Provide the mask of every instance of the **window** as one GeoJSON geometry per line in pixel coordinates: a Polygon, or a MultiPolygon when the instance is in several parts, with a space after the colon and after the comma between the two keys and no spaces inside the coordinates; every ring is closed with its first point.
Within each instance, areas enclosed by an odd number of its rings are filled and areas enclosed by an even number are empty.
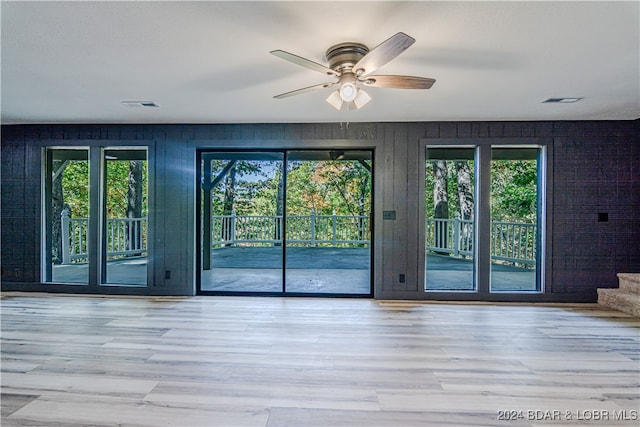
{"type": "Polygon", "coordinates": [[[89,206],[90,191],[89,180],[89,149],[50,149],[46,151],[45,160],[44,198],[44,234],[43,238],[44,266],[43,282],[49,282],[83,284],[89,284],[88,254],[89,206]]]}
{"type": "Polygon", "coordinates": [[[103,284],[147,285],[147,216],[148,208],[147,151],[138,149],[106,149],[104,153],[104,214],[102,240],[103,244],[104,274],[103,284]]]}
{"type": "Polygon", "coordinates": [[[75,148],[45,148],[43,249],[43,268],[42,281],[47,283],[97,285],[103,284],[145,286],[147,282],[147,233],[148,191],[147,150],[143,148],[75,148]]]}
{"type": "Polygon", "coordinates": [[[426,147],[425,180],[425,291],[430,292],[474,292],[480,294],[503,292],[541,292],[541,236],[543,221],[541,197],[543,185],[540,147],[500,146],[451,147],[434,145],[426,147]]]}
{"type": "Polygon", "coordinates": [[[539,291],[539,281],[536,277],[538,260],[538,228],[539,220],[538,197],[538,149],[493,148],[490,173],[491,181],[490,199],[491,203],[491,284],[490,288],[491,292],[518,291],[539,291]]]}
{"type": "Polygon", "coordinates": [[[426,216],[425,220],[426,240],[426,289],[430,291],[475,291],[474,270],[475,188],[475,165],[473,148],[427,148],[425,184],[426,191],[425,198],[426,216]]]}

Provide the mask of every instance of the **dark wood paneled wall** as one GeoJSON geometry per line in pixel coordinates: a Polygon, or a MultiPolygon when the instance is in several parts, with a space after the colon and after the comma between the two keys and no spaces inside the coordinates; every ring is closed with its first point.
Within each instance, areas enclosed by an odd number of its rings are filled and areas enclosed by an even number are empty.
{"type": "Polygon", "coordinates": [[[375,149],[375,290],[377,298],[425,299],[422,289],[423,279],[419,260],[422,255],[418,226],[422,220],[419,203],[421,158],[420,141],[447,138],[460,141],[519,138],[541,138],[546,141],[551,174],[548,188],[549,224],[546,294],[526,298],[543,301],[596,301],[596,287],[617,287],[616,272],[640,272],[640,121],[546,122],[460,122],[197,125],[2,125],[1,178],[2,189],[1,234],[2,289],[86,292],[81,286],[40,285],[40,243],[42,146],[77,146],[144,145],[149,147],[150,180],[152,184],[150,221],[153,256],[150,262],[151,286],[147,288],[100,288],[100,292],[181,295],[192,295],[195,288],[195,224],[195,148],[273,148],[366,147],[375,149]],[[396,210],[396,221],[382,221],[382,210],[396,210]],[[609,222],[597,222],[600,211],[609,213],[609,222]],[[406,283],[398,282],[399,273],[406,274],[406,283]],[[165,270],[171,270],[171,279],[164,279],[165,270]]]}

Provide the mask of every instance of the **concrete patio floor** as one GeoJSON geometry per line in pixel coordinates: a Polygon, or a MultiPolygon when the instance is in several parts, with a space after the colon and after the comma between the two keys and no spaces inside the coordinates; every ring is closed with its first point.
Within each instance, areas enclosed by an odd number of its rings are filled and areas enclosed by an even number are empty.
{"type": "MultiPolygon", "coordinates": [[[[107,284],[138,286],[146,286],[147,282],[147,257],[133,257],[125,259],[109,261],[107,263],[107,284]]],[[[53,265],[53,282],[58,283],[63,283],[84,284],[88,283],[88,263],[75,263],[63,265],[53,265]]]]}
{"type": "MultiPolygon", "coordinates": [[[[286,247],[287,268],[285,274],[286,292],[305,293],[355,294],[370,294],[370,252],[368,248],[302,247],[286,247]]],[[[212,270],[202,270],[201,279],[201,290],[206,291],[243,292],[282,292],[282,277],[283,253],[281,247],[223,247],[212,251],[212,270]]]]}
{"type": "MultiPolygon", "coordinates": [[[[285,275],[286,292],[370,294],[370,253],[368,248],[296,247],[286,247],[287,267],[285,275]]],[[[201,271],[201,289],[210,291],[237,292],[282,292],[282,249],[278,247],[228,247],[212,250],[212,270],[201,271]]],[[[427,257],[427,289],[434,291],[456,291],[473,290],[473,260],[430,254],[427,257]]],[[[535,291],[535,271],[511,266],[494,264],[492,268],[492,291],[535,291]]]]}
{"type": "MultiPolygon", "coordinates": [[[[370,294],[371,275],[370,262],[370,252],[367,248],[299,247],[286,247],[287,267],[285,275],[286,292],[324,294],[370,294]]],[[[282,247],[226,247],[212,250],[212,270],[201,270],[201,290],[227,292],[282,292],[282,247]]],[[[473,265],[472,260],[432,254],[427,254],[427,289],[431,291],[458,291],[473,290],[473,265]]],[[[492,264],[492,291],[535,291],[535,271],[506,265],[492,264]]],[[[107,262],[107,283],[146,286],[147,258],[133,258],[107,262]]],[[[87,264],[54,265],[53,278],[55,283],[87,283],[88,273],[87,264]]]]}

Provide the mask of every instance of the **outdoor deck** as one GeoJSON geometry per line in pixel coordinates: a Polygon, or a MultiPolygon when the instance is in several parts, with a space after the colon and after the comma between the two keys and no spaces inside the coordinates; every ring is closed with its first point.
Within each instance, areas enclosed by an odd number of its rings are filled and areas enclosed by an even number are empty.
{"type": "MultiPolygon", "coordinates": [[[[286,292],[346,294],[370,294],[370,261],[368,248],[302,247],[287,247],[287,251],[286,292]]],[[[201,287],[202,291],[245,292],[282,292],[282,247],[223,247],[212,250],[212,270],[202,270],[201,287]]],[[[469,259],[456,258],[449,256],[429,254],[427,258],[427,286],[429,290],[472,290],[473,262],[469,259]]],[[[535,270],[493,264],[492,269],[492,291],[535,291],[535,270]]],[[[146,283],[146,258],[133,258],[108,262],[108,283],[141,286],[146,283]]],[[[86,283],[88,275],[87,263],[54,266],[54,281],[64,283],[86,283]]]]}
{"type": "MultiPolygon", "coordinates": [[[[286,225],[286,272],[282,273],[284,221],[282,216],[237,215],[233,211],[231,215],[211,216],[204,228],[201,280],[201,291],[238,292],[283,292],[283,277],[285,291],[294,293],[370,295],[371,291],[370,240],[369,216],[319,215],[288,215],[286,225]]],[[[426,288],[430,291],[473,291],[473,222],[456,216],[452,219],[425,218],[426,248],[426,288]]],[[[536,291],[536,223],[494,222],[491,227],[491,291],[536,291]]],[[[110,218],[107,224],[107,256],[127,258],[107,262],[106,284],[146,286],[147,258],[139,255],[147,253],[146,231],[147,218],[110,218]]],[[[87,250],[88,218],[71,218],[63,212],[61,225],[63,233],[62,264],[53,267],[53,283],[88,283],[87,250]]]]}

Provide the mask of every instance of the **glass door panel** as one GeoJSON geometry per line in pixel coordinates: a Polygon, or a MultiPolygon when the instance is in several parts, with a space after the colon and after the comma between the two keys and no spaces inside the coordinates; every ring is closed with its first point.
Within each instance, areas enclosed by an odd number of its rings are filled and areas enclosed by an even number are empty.
{"type": "Polygon", "coordinates": [[[201,156],[200,172],[202,177],[201,190],[201,254],[200,291],[265,293],[282,292],[283,241],[284,171],[284,154],[271,152],[203,152],[201,156]]]}
{"type": "Polygon", "coordinates": [[[425,196],[425,227],[426,261],[425,290],[430,291],[475,291],[474,274],[474,225],[475,209],[474,205],[475,183],[475,175],[474,148],[427,147],[426,153],[425,196]]]}
{"type": "Polygon", "coordinates": [[[372,177],[372,152],[349,150],[341,151],[301,151],[287,151],[286,210],[286,252],[285,291],[289,293],[334,294],[352,294],[371,295],[371,239],[370,224],[372,177]]]}
{"type": "Polygon", "coordinates": [[[493,148],[491,166],[491,281],[490,292],[513,291],[540,291],[537,271],[538,261],[538,227],[539,222],[538,183],[538,148],[493,148]]]}
{"type": "Polygon", "coordinates": [[[85,149],[48,149],[46,153],[47,165],[45,188],[46,231],[45,242],[45,263],[44,282],[88,284],[89,280],[88,258],[89,188],[89,151],[85,149]]]}
{"type": "Polygon", "coordinates": [[[104,211],[102,237],[103,235],[103,283],[108,284],[147,286],[147,222],[148,206],[147,151],[143,149],[105,149],[104,154],[104,211]]]}

